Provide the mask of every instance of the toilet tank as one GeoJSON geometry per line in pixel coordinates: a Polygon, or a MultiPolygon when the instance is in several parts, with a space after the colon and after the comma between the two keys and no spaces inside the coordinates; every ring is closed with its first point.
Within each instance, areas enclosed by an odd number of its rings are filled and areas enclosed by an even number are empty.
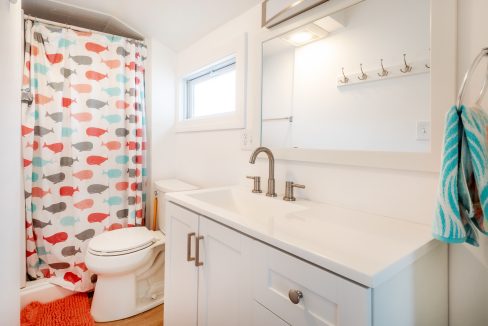
{"type": "Polygon", "coordinates": [[[165,194],[171,192],[179,192],[184,191],[195,190],[199,188],[194,185],[185,182],[177,179],[164,179],[162,180],[156,181],[154,185],[158,195],[158,225],[160,230],[166,235],[165,222],[166,221],[165,214],[165,209],[166,202],[165,194]]]}

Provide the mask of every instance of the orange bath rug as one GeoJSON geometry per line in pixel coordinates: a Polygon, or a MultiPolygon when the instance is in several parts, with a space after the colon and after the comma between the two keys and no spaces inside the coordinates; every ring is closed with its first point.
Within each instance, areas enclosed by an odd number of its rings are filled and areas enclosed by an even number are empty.
{"type": "Polygon", "coordinates": [[[88,297],[86,293],[79,293],[45,304],[38,302],[32,302],[21,310],[21,326],[91,326],[95,324],[90,313],[90,305],[88,297]]]}

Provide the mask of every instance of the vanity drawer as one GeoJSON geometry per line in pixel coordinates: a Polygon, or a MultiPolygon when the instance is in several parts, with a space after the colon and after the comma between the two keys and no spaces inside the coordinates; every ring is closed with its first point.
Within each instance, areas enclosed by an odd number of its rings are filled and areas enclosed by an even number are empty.
{"type": "Polygon", "coordinates": [[[254,240],[252,252],[255,264],[253,268],[253,291],[254,299],[272,312],[291,325],[314,325],[367,326],[371,325],[371,289],[356,284],[274,248],[254,240]],[[289,297],[290,290],[295,294],[295,299],[300,299],[295,305],[289,297]],[[300,291],[304,297],[298,298],[296,291],[300,291]]]}

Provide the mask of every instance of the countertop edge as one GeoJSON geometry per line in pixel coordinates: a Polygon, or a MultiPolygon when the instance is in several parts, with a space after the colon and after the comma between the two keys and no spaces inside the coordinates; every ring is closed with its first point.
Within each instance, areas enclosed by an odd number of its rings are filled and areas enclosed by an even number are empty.
{"type": "Polygon", "coordinates": [[[296,246],[260,232],[244,225],[223,217],[193,203],[191,198],[184,198],[184,194],[178,193],[168,193],[166,197],[166,201],[171,202],[188,209],[248,236],[278,249],[335,274],[339,276],[369,288],[375,288],[392,278],[405,268],[411,265],[427,253],[441,244],[433,238],[431,240],[424,243],[405,256],[399,258],[393,263],[380,271],[373,274],[364,273],[352,267],[341,264],[328,258],[296,246]]]}

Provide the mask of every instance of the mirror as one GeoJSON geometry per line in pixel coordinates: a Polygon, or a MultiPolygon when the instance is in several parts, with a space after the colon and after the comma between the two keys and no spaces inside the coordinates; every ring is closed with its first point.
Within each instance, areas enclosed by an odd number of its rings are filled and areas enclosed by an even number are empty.
{"type": "Polygon", "coordinates": [[[431,130],[430,5],[430,0],[365,0],[333,14],[317,19],[285,32],[263,42],[262,73],[262,121],[261,144],[274,149],[299,149],[427,153],[431,150],[431,130]]]}

